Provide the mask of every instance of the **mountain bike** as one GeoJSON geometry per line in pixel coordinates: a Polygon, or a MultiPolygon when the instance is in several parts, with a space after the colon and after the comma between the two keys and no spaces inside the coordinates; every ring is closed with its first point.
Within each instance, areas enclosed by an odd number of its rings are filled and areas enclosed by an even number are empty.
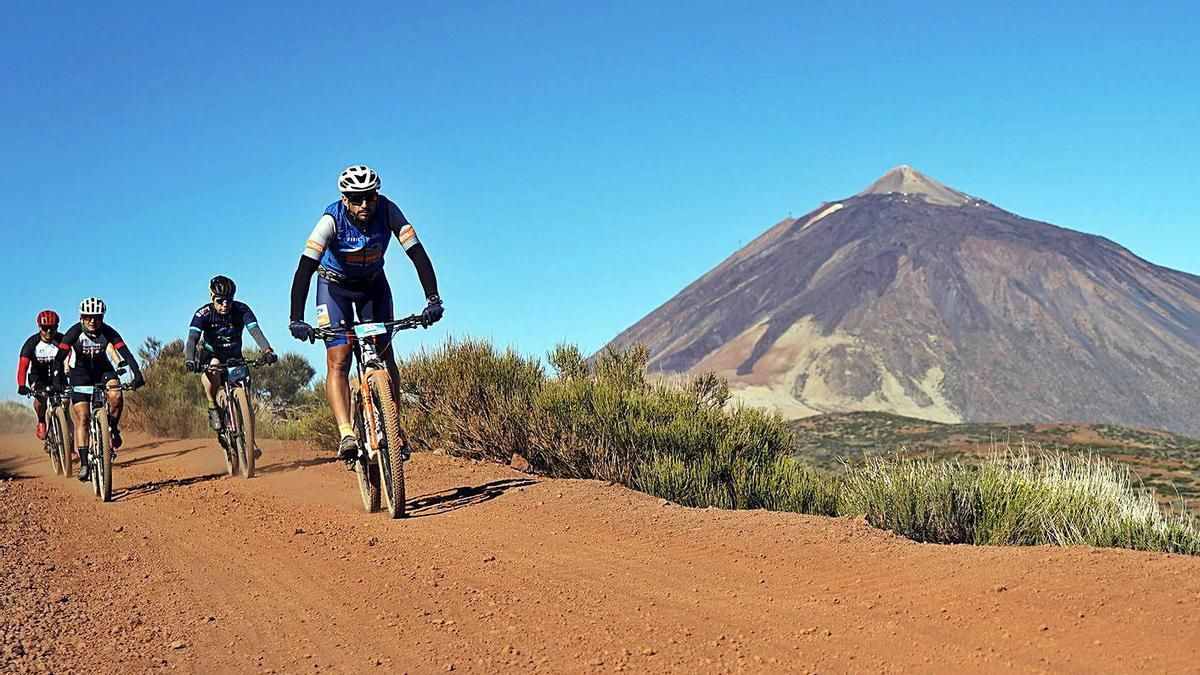
{"type": "Polygon", "coordinates": [[[53,472],[57,475],[70,476],[72,468],[73,431],[62,391],[48,384],[39,384],[32,387],[31,397],[41,395],[45,397],[46,405],[46,433],[43,440],[45,452],[49,455],[53,472]]]}
{"type": "Polygon", "coordinates": [[[110,430],[106,390],[129,390],[136,388],[124,383],[117,386],[105,386],[81,385],[73,387],[74,392],[91,395],[90,410],[90,428],[88,446],[88,461],[94,493],[105,503],[112,500],[112,462],[115,457],[110,430]]]}
{"type": "Polygon", "coordinates": [[[408,460],[409,450],[406,437],[400,426],[389,374],[385,363],[375,349],[378,336],[427,325],[420,315],[415,314],[402,319],[382,322],[364,322],[337,329],[317,328],[313,333],[320,338],[346,336],[353,350],[355,369],[350,378],[350,404],[352,421],[361,451],[354,466],[364,507],[369,513],[380,510],[381,495],[391,518],[403,518],[405,513],[404,461],[408,460]]]}
{"type": "Polygon", "coordinates": [[[255,469],[255,420],[251,398],[252,394],[250,368],[266,365],[262,360],[248,361],[242,358],[234,357],[218,363],[203,366],[202,370],[219,376],[222,387],[217,393],[216,403],[224,422],[222,430],[217,433],[217,438],[223,449],[228,476],[236,476],[240,472],[244,478],[253,478],[255,469]]]}

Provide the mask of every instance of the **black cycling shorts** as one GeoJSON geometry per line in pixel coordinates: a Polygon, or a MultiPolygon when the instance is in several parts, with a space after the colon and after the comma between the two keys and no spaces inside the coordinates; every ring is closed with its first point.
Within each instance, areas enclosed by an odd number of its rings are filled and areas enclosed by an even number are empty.
{"type": "Polygon", "coordinates": [[[73,387],[82,386],[104,386],[107,382],[118,379],[118,375],[110,366],[91,369],[84,366],[77,365],[69,370],[68,377],[68,385],[70,389],[70,399],[72,403],[90,402],[93,394],[76,392],[73,387]]]}

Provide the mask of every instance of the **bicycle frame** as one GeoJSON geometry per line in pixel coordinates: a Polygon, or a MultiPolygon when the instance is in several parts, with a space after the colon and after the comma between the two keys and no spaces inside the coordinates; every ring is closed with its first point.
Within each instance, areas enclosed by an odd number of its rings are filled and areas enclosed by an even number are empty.
{"type": "Polygon", "coordinates": [[[360,451],[353,469],[358,477],[365,510],[374,511],[380,507],[381,486],[387,499],[388,511],[393,518],[403,517],[405,509],[404,462],[407,457],[407,441],[400,427],[394,400],[395,389],[385,362],[377,350],[377,340],[380,335],[390,335],[400,330],[427,325],[420,315],[413,315],[397,321],[367,322],[340,329],[317,329],[314,334],[320,337],[347,337],[354,359],[355,374],[348,377],[350,388],[351,423],[355,426],[360,443],[360,451]]]}
{"type": "Polygon", "coordinates": [[[102,386],[88,385],[73,386],[73,391],[91,395],[89,418],[88,461],[95,494],[103,501],[110,501],[112,497],[112,441],[108,424],[108,410],[107,391],[132,390],[133,386],[129,384],[120,384],[116,387],[107,385],[102,386]]]}
{"type": "MultiPolygon", "coordinates": [[[[361,323],[342,329],[319,329],[315,331],[318,337],[346,337],[352,350],[355,372],[350,384],[356,387],[363,404],[364,420],[367,428],[365,448],[368,460],[375,460],[378,450],[376,439],[378,435],[379,421],[376,417],[374,407],[364,403],[370,401],[369,384],[372,375],[380,371],[387,373],[387,367],[376,347],[376,340],[379,335],[393,335],[399,331],[426,325],[421,315],[414,314],[399,320],[361,323]]],[[[390,341],[385,349],[391,349],[390,341]]]]}
{"type": "Polygon", "coordinates": [[[70,419],[70,414],[65,412],[69,407],[63,404],[67,397],[63,391],[48,384],[39,384],[33,387],[29,397],[43,397],[46,405],[45,412],[46,433],[43,442],[44,449],[51,457],[51,465],[56,474],[66,474],[69,470],[70,461],[68,453],[73,452],[74,443],[73,439],[68,443],[73,431],[68,423],[65,427],[62,422],[70,419]]]}
{"type": "Polygon", "coordinates": [[[253,434],[247,432],[253,430],[253,412],[250,403],[253,390],[251,383],[250,368],[266,365],[262,360],[248,361],[243,358],[234,357],[218,363],[204,365],[201,371],[217,375],[222,386],[223,402],[219,402],[225,422],[221,431],[217,432],[217,436],[225,452],[228,472],[232,475],[238,473],[239,466],[244,477],[249,478],[254,475],[253,462],[254,443],[253,434]],[[234,393],[238,390],[242,390],[251,420],[240,420],[235,410],[237,397],[234,393]]]}

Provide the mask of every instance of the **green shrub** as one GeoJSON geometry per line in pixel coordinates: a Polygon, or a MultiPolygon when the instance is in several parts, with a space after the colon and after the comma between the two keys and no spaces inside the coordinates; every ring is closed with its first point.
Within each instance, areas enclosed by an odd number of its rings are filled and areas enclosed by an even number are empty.
{"type": "Polygon", "coordinates": [[[123,426],[163,437],[184,437],[208,434],[207,405],[198,375],[185,371],[183,364],[184,343],[181,339],[164,344],[150,337],[139,350],[139,360],[146,382],[145,386],[134,392],[126,392],[123,426]]]}
{"type": "Polygon", "coordinates": [[[901,456],[877,457],[838,476],[819,473],[794,458],[795,438],[780,417],[730,404],[727,383],[709,373],[674,383],[646,379],[647,351],[641,346],[601,353],[590,362],[573,346],[561,345],[548,356],[556,375],[547,376],[539,363],[508,350],[502,353],[480,340],[452,341],[400,363],[404,422],[418,447],[440,447],[451,453],[505,462],[515,453],[523,455],[535,471],[551,476],[611,480],[684,505],[747,509],[761,508],[827,515],[864,515],[871,523],[920,541],[986,544],[1085,544],[1196,553],[1200,538],[1193,522],[1184,513],[1163,515],[1150,494],[1134,486],[1122,465],[1091,459],[1039,454],[1001,454],[976,466],[901,456]]]}
{"type": "Polygon", "coordinates": [[[441,448],[463,456],[507,463],[515,453],[526,454],[535,415],[534,398],[545,382],[544,368],[535,361],[521,357],[512,348],[500,354],[487,342],[474,339],[450,340],[432,351],[422,351],[398,363],[399,375],[401,425],[407,430],[414,448],[425,450],[441,448]]]}
{"type": "MultiPolygon", "coordinates": [[[[207,418],[208,403],[203,391],[200,375],[187,372],[184,366],[184,343],[179,339],[166,344],[149,337],[139,350],[140,363],[146,379],[146,387],[126,394],[125,426],[159,436],[170,437],[205,436],[211,434],[207,418]]],[[[299,439],[314,438],[313,434],[325,432],[324,422],[332,417],[324,400],[323,384],[318,391],[307,387],[314,371],[308,361],[298,354],[284,354],[276,364],[254,370],[252,375],[257,435],[261,438],[299,439]]],[[[248,350],[244,354],[249,361],[261,355],[257,350],[248,350]]]]}

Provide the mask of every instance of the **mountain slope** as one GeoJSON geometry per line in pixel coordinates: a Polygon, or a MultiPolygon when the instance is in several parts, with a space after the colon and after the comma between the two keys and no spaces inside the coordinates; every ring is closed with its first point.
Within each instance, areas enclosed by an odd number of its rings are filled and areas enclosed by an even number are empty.
{"type": "Polygon", "coordinates": [[[642,341],[651,349],[650,369],[670,373],[712,370],[728,377],[742,399],[798,417],[825,412],[878,410],[942,421],[1080,421],[1154,427],[1200,435],[1194,392],[1200,391],[1200,277],[1153,265],[1109,240],[1017,216],[905,167],[898,167],[852,198],[825,204],[799,219],[784,219],[613,340],[613,347],[642,341]]]}

